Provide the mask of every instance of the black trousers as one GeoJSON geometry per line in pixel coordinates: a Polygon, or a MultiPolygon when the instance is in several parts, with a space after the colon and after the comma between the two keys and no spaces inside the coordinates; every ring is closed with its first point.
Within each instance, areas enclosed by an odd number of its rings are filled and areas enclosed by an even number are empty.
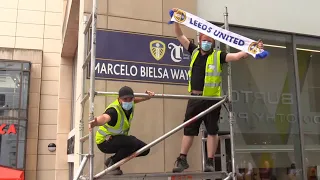
{"type": "MultiPolygon", "coordinates": [[[[221,106],[220,106],[215,109],[191,124],[190,124],[184,128],[184,135],[189,136],[198,136],[199,132],[199,128],[203,120],[205,125],[207,133],[210,135],[217,135],[219,130],[219,122],[220,116],[221,106]]],[[[189,99],[188,101],[184,122],[185,122],[190,119],[207,109],[213,105],[219,102],[220,101],[211,100],[207,100],[189,99]]]]}
{"type": "MultiPolygon", "coordinates": [[[[147,144],[133,136],[119,135],[118,135],[117,136],[113,136],[108,140],[107,140],[102,143],[97,145],[100,150],[101,151],[106,154],[114,154],[111,158],[115,163],[129,156],[133,153],[141,148],[147,144]]],[[[149,154],[150,150],[150,148],[139,155],[137,157],[141,156],[145,156],[149,154]]]]}

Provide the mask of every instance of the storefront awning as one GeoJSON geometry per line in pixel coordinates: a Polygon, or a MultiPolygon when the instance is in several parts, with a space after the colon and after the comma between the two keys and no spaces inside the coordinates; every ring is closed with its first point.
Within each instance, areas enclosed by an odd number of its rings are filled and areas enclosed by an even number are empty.
{"type": "Polygon", "coordinates": [[[1,167],[0,165],[0,180],[24,180],[24,171],[17,170],[4,167],[1,167]]]}

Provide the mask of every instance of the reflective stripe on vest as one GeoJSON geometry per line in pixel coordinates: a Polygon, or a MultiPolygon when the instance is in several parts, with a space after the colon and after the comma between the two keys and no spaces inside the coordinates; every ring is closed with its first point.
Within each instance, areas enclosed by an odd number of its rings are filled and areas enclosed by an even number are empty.
{"type": "MultiPolygon", "coordinates": [[[[220,96],[221,92],[221,71],[220,62],[220,58],[218,57],[220,54],[218,50],[214,50],[214,52],[208,56],[206,64],[204,84],[203,95],[206,96],[220,96]],[[213,60],[212,58],[213,55],[213,60]]],[[[189,84],[188,91],[191,92],[191,81],[192,71],[193,65],[197,57],[200,52],[198,47],[192,52],[191,59],[190,67],[188,75],[189,75],[189,84]]]]}
{"type": "Polygon", "coordinates": [[[127,119],[126,115],[118,101],[119,100],[116,100],[105,109],[111,108],[115,108],[118,115],[117,122],[115,126],[114,127],[110,126],[107,125],[109,124],[105,124],[99,127],[96,134],[96,143],[99,144],[105,141],[106,137],[112,135],[127,135],[130,129],[130,124],[132,120],[134,112],[135,105],[133,105],[132,110],[132,112],[128,120],[127,119]]]}
{"type": "MultiPolygon", "coordinates": [[[[127,133],[127,131],[123,131],[124,120],[125,120],[124,118],[126,117],[125,113],[121,110],[118,109],[118,106],[109,106],[114,108],[118,111],[117,112],[119,111],[121,113],[120,118],[121,116],[120,125],[119,129],[117,129],[111,128],[105,125],[102,126],[108,131],[115,134],[123,134],[127,133]]],[[[130,120],[128,120],[129,122],[130,124],[130,120]]]]}
{"type": "Polygon", "coordinates": [[[204,86],[211,87],[218,87],[222,84],[220,83],[205,83],[204,86]]]}

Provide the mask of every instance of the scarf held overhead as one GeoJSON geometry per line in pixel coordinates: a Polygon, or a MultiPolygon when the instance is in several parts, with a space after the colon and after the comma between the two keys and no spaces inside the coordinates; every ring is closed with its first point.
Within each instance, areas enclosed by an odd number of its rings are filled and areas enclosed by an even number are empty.
{"type": "Polygon", "coordinates": [[[228,45],[232,47],[245,52],[257,59],[261,59],[267,57],[269,53],[266,51],[258,47],[258,42],[227,30],[214,25],[211,23],[203,19],[180,9],[174,13],[171,9],[170,11],[171,21],[168,23],[171,24],[174,22],[178,22],[176,23],[182,24],[192,29],[208,36],[218,41],[228,45]]]}

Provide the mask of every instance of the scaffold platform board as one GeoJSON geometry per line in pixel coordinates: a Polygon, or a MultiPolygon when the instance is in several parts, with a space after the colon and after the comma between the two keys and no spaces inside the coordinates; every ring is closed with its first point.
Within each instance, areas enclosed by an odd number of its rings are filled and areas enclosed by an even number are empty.
{"type": "MultiPolygon", "coordinates": [[[[225,172],[202,172],[198,171],[200,172],[193,172],[173,173],[170,172],[166,173],[134,173],[119,175],[106,175],[99,178],[97,179],[106,180],[200,180],[223,179],[227,177],[229,175],[225,172]]],[[[87,178],[80,178],[83,180],[87,180],[87,178]]]]}

